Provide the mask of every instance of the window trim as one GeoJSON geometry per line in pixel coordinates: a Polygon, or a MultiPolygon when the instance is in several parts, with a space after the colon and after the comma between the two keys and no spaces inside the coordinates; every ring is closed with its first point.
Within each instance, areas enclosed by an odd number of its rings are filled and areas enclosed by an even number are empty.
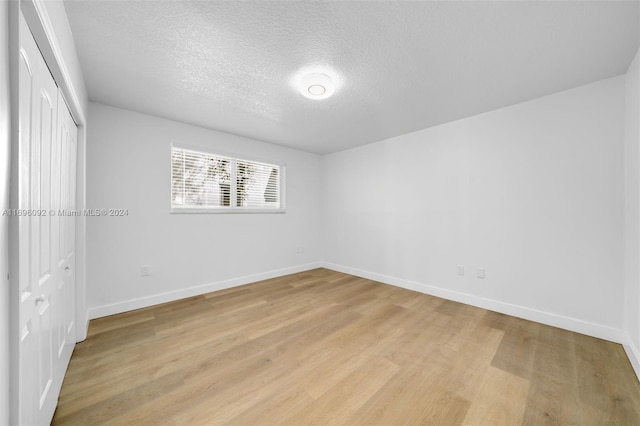
{"type": "Polygon", "coordinates": [[[167,186],[169,189],[169,205],[171,214],[281,214],[286,213],[286,163],[257,158],[252,156],[240,155],[223,151],[212,151],[211,148],[179,143],[171,143],[169,153],[169,183],[167,186]],[[176,149],[183,149],[231,159],[237,161],[244,161],[264,164],[279,167],[280,208],[248,208],[233,206],[224,206],[216,207],[206,206],[202,207],[190,206],[182,207],[178,206],[174,206],[172,198],[172,160],[174,147],[176,149]]]}

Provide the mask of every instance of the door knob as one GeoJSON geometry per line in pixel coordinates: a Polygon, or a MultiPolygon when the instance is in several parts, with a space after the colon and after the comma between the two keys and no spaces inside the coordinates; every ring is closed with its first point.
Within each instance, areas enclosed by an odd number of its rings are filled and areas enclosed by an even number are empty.
{"type": "Polygon", "coordinates": [[[71,269],[70,265],[68,265],[64,268],[65,270],[66,271],[70,271],[71,269]]]}
{"type": "Polygon", "coordinates": [[[35,299],[35,304],[37,305],[44,302],[45,300],[44,296],[40,296],[35,299]]]}

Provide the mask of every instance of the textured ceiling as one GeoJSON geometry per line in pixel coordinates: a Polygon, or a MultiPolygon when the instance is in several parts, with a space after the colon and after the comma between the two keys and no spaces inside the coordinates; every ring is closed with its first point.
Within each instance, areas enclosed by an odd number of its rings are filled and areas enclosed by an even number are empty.
{"type": "Polygon", "coordinates": [[[65,0],[66,6],[90,100],[318,153],[337,151],[459,119],[624,73],[639,46],[640,2],[636,1],[550,1],[332,2],[252,1],[233,2],[211,1],[143,1],[65,0]],[[291,85],[300,68],[324,70],[335,75],[341,85],[331,98],[319,101],[305,98],[291,85]]]}

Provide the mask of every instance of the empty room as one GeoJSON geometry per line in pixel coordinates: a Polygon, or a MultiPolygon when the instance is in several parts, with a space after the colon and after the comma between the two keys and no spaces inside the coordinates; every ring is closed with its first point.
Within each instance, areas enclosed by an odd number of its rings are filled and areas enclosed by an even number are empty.
{"type": "Polygon", "coordinates": [[[418,425],[640,425],[640,0],[564,1],[404,1],[4,0],[0,8],[0,425],[219,425],[418,425]]]}

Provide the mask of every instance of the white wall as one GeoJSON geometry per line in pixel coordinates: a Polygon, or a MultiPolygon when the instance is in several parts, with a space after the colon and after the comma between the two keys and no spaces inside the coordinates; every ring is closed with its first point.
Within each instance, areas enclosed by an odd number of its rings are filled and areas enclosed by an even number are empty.
{"type": "MultiPolygon", "coordinates": [[[[10,137],[9,68],[9,48],[8,35],[9,3],[1,0],[0,5],[0,210],[3,211],[9,208],[10,137]]],[[[8,216],[0,216],[0,425],[9,424],[9,347],[9,283],[8,279],[9,265],[9,227],[8,216]]]]}
{"type": "Polygon", "coordinates": [[[266,143],[90,102],[87,156],[87,191],[89,208],[124,208],[129,210],[129,216],[112,218],[89,218],[87,226],[88,252],[88,304],[91,316],[95,317],[212,290],[221,287],[316,266],[309,264],[320,260],[320,211],[319,196],[321,177],[319,156],[266,143]],[[170,214],[170,147],[172,143],[188,144],[217,152],[232,153],[246,157],[286,163],[287,213],[280,214],[170,214]],[[140,265],[150,265],[151,277],[140,277],[140,265]],[[297,247],[304,247],[304,253],[296,254],[297,247]]]}
{"type": "Polygon", "coordinates": [[[624,76],[620,76],[513,106],[324,157],[323,162],[324,181],[323,185],[325,258],[333,268],[599,336],[620,341],[623,298],[623,206],[624,76]],[[475,278],[476,268],[486,268],[486,279],[475,278]],[[456,264],[466,267],[464,277],[456,277],[456,264]]]}
{"type": "Polygon", "coordinates": [[[632,63],[626,76],[625,177],[626,202],[625,209],[625,261],[624,330],[627,336],[628,343],[625,348],[638,376],[640,377],[640,119],[640,50],[632,63]]]}

